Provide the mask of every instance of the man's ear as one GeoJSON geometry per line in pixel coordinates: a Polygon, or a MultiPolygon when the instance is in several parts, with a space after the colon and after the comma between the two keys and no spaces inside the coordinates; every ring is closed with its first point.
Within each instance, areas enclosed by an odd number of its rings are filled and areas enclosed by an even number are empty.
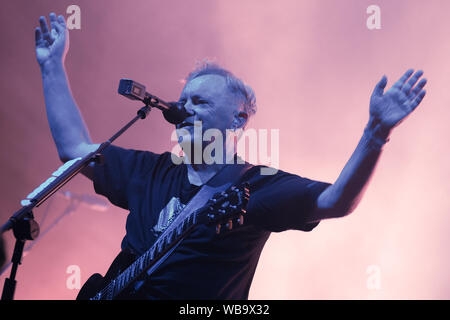
{"type": "Polygon", "coordinates": [[[237,112],[237,110],[234,114],[233,127],[237,129],[240,128],[244,128],[248,120],[248,115],[246,112],[242,111],[237,112]]]}

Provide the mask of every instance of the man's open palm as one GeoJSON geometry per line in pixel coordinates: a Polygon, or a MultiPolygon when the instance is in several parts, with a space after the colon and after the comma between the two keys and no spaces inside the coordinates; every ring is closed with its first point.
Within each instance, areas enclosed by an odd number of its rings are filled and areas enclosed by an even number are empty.
{"type": "Polygon", "coordinates": [[[419,78],[424,74],[421,70],[417,71],[413,76],[414,70],[410,69],[386,92],[384,92],[387,82],[387,78],[385,75],[376,86],[370,100],[370,116],[381,122],[386,128],[392,129],[401,123],[408,115],[414,111],[421,102],[427,92],[423,89],[428,80],[423,79],[418,82],[419,78]]]}

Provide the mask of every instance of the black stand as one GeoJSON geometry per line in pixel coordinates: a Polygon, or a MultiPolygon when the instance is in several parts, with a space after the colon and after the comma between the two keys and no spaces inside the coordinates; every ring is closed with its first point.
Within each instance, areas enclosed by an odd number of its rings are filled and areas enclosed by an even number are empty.
{"type": "Polygon", "coordinates": [[[13,227],[13,231],[16,239],[13,255],[11,260],[12,262],[12,266],[11,270],[10,277],[5,279],[4,289],[3,290],[1,300],[13,300],[14,296],[15,289],[17,281],[15,279],[18,267],[21,262],[24,248],[26,240],[33,240],[37,238],[39,234],[40,229],[38,224],[33,218],[32,212],[29,212],[28,217],[26,217],[21,220],[16,221],[13,227]]]}
{"type": "MultiPolygon", "coordinates": [[[[71,199],[69,204],[63,212],[47,227],[43,229],[41,227],[40,230],[39,237],[35,238],[32,242],[24,246],[23,251],[23,257],[26,256],[27,252],[31,250],[36,244],[44,238],[44,236],[59,224],[63,218],[73,213],[77,209],[78,205],[82,203],[80,200],[75,199],[71,199]]],[[[12,262],[10,262],[1,268],[0,272],[0,276],[8,270],[9,270],[12,265],[12,262]]],[[[46,210],[49,210],[48,206],[46,210]]]]}
{"type": "Polygon", "coordinates": [[[49,183],[45,182],[31,194],[37,193],[29,202],[29,203],[14,213],[6,223],[0,228],[0,234],[8,230],[13,229],[16,240],[14,251],[11,261],[12,265],[10,277],[5,279],[1,300],[12,300],[14,297],[16,282],[15,278],[19,264],[21,264],[23,250],[26,240],[34,240],[39,234],[39,226],[33,218],[32,209],[40,205],[92,162],[103,163],[102,152],[116,139],[139,119],[145,119],[153,106],[159,108],[158,103],[150,101],[145,101],[145,106],[138,111],[136,116],[108,140],[100,145],[96,151],[90,153],[83,158],[76,161],[68,167],[63,166],[57,171],[61,171],[58,176],[49,183]]]}

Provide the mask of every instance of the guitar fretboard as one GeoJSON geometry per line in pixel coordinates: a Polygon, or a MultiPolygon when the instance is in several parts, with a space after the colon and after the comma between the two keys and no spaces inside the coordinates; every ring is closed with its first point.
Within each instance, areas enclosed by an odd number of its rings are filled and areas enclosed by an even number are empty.
{"type": "Polygon", "coordinates": [[[118,276],[92,298],[92,300],[111,300],[126,288],[149,268],[167,251],[187,234],[191,231],[197,222],[197,216],[204,210],[197,210],[175,225],[173,223],[163,232],[149,249],[136,260],[118,276]]]}

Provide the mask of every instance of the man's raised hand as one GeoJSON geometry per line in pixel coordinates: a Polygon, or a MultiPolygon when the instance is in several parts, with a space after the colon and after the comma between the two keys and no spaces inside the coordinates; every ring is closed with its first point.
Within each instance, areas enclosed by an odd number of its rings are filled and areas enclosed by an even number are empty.
{"type": "Polygon", "coordinates": [[[69,47],[69,36],[64,17],[60,14],[57,18],[54,12],[49,14],[51,30],[49,27],[45,18],[42,15],[39,20],[40,26],[35,29],[36,53],[36,57],[39,64],[42,68],[47,62],[63,62],[69,47]]]}
{"type": "Polygon", "coordinates": [[[384,90],[387,84],[387,77],[385,76],[379,81],[374,90],[370,100],[370,116],[373,120],[382,125],[385,129],[390,130],[400,124],[408,115],[414,111],[424,98],[426,91],[423,89],[427,82],[424,78],[419,81],[420,77],[423,75],[423,71],[419,70],[415,74],[413,69],[409,69],[388,91],[384,92],[384,90]]]}

